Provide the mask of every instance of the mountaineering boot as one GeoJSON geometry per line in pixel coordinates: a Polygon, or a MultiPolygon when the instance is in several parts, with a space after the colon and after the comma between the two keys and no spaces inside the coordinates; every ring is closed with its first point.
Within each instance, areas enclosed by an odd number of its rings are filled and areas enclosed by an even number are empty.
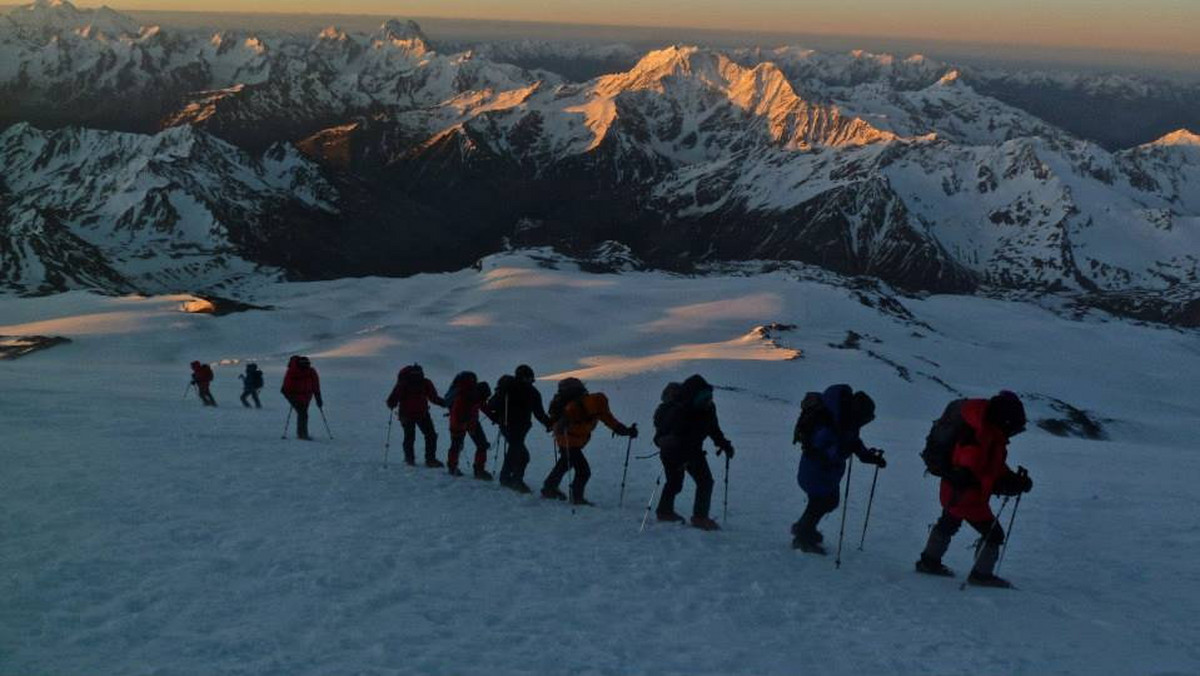
{"type": "Polygon", "coordinates": [[[661,522],[684,523],[685,518],[674,512],[656,512],[657,520],[661,522]]]}
{"type": "Polygon", "coordinates": [[[518,480],[509,482],[504,486],[520,494],[528,494],[532,493],[532,489],[523,481],[518,480]]]}
{"type": "Polygon", "coordinates": [[[425,466],[429,468],[441,468],[445,465],[435,457],[431,456],[427,456],[425,460],[425,466]]]}
{"type": "Polygon", "coordinates": [[[570,501],[572,505],[583,506],[594,506],[594,503],[581,496],[572,497],[570,501]]]}
{"type": "Polygon", "coordinates": [[[694,527],[706,531],[715,531],[720,530],[720,526],[712,518],[701,516],[693,516],[690,521],[690,524],[694,527]]]}
{"type": "Polygon", "coordinates": [[[458,467],[454,466],[450,466],[448,470],[449,475],[456,477],[460,477],[464,475],[463,474],[458,467]]]}
{"type": "Polygon", "coordinates": [[[968,584],[974,586],[1011,589],[1013,586],[1009,581],[993,574],[981,573],[973,571],[969,574],[967,580],[968,584]]]}
{"type": "Polygon", "coordinates": [[[549,499],[553,499],[565,501],[567,500],[567,495],[557,488],[549,487],[543,487],[540,492],[542,498],[549,499]]]}
{"type": "Polygon", "coordinates": [[[807,531],[798,525],[793,529],[795,534],[792,544],[793,548],[809,554],[827,555],[827,551],[822,544],[823,538],[820,532],[813,529],[807,531]]]}
{"type": "Polygon", "coordinates": [[[409,466],[415,466],[415,458],[410,456],[406,456],[404,459],[404,463],[409,466]]]}
{"type": "MultiPolygon", "coordinates": [[[[792,524],[790,528],[790,533],[795,537],[800,536],[803,528],[801,520],[792,524]]],[[[819,544],[823,542],[823,534],[819,531],[814,530],[811,535],[811,539],[819,544]]]]}
{"type": "Polygon", "coordinates": [[[919,573],[936,576],[949,577],[954,577],[953,571],[947,567],[940,561],[932,560],[923,556],[915,563],[915,570],[919,573]]]}
{"type": "Polygon", "coordinates": [[[484,469],[480,468],[475,468],[473,474],[475,479],[486,481],[493,481],[493,475],[484,469]]]}

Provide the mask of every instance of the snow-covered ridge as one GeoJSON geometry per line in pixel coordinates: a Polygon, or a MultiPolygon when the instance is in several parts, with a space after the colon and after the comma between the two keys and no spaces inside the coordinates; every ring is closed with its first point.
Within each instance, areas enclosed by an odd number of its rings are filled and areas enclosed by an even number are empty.
{"type": "MultiPolygon", "coordinates": [[[[364,232],[405,232],[440,245],[419,253],[421,269],[456,269],[504,245],[558,244],[579,251],[613,240],[650,266],[680,267],[729,260],[799,260],[917,290],[966,291],[982,288],[1133,294],[1169,294],[1172,307],[1197,283],[1199,211],[1194,133],[1181,131],[1121,153],[1112,153],[980,91],[987,84],[971,71],[916,55],[904,58],[861,51],[829,55],[793,46],[770,50],[720,50],[682,44],[650,51],[625,68],[580,82],[487,58],[488,49],[442,54],[414,22],[386,21],[375,31],[354,34],[332,26],[314,35],[178,34],[160,30],[80,31],[74,7],[41,3],[28,12],[69,13],[50,38],[1,26],[0,75],[4,114],[17,119],[81,110],[92,124],[143,119],[155,140],[136,145],[123,135],[73,130],[45,134],[36,163],[9,147],[6,210],[34,204],[16,185],[54,186],[6,234],[57,232],[58,245],[25,249],[24,262],[78,246],[77,259],[109,259],[92,248],[115,246],[94,233],[153,232],[171,211],[160,206],[138,210],[94,207],[139,202],[122,182],[94,182],[86,198],[58,189],[41,167],[84,176],[97,165],[75,149],[69,135],[96,134],[97,155],[137,145],[114,162],[151,169],[190,162],[210,182],[245,183],[240,172],[262,175],[274,156],[299,173],[248,185],[247,200],[260,215],[284,205],[322,214],[334,209],[333,184],[354,186],[337,208],[359,229],[344,242],[322,241],[361,265],[349,274],[409,273],[373,260],[377,239],[357,240],[364,232]],[[218,138],[252,151],[232,159],[232,145],[212,154],[185,152],[185,144],[214,148],[218,138]],[[186,128],[185,132],[159,133],[160,126],[186,128]]],[[[263,248],[234,238],[223,251],[261,262],[263,248]]],[[[203,226],[188,225],[186,241],[201,243],[203,226]]],[[[42,280],[46,275],[9,272],[7,279],[42,280]]],[[[561,46],[529,45],[524,50],[554,53],[561,46]]],[[[621,49],[599,49],[600,56],[629,54],[621,49]]]]}
{"type": "Polygon", "coordinates": [[[1149,144],[1153,146],[1189,146],[1196,147],[1200,146],[1200,134],[1195,133],[1187,129],[1179,129],[1156,140],[1149,144]]]}
{"type": "Polygon", "coordinates": [[[189,127],[178,127],[150,136],[70,128],[45,132],[22,122],[0,133],[0,214],[6,226],[0,232],[5,251],[0,259],[0,285],[31,291],[58,291],[67,288],[154,291],[213,287],[248,276],[278,277],[280,269],[263,269],[243,257],[276,226],[281,210],[333,213],[336,193],[319,175],[318,169],[289,146],[278,146],[257,159],[228,144],[189,127]]]}

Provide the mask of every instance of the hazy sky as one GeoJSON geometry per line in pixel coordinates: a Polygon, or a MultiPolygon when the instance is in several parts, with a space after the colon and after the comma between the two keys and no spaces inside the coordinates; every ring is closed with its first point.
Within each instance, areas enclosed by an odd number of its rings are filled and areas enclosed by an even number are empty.
{"type": "MultiPolygon", "coordinates": [[[[204,0],[106,0],[113,8],[259,12],[367,13],[399,16],[497,19],[573,23],[687,27],[820,34],[871,35],[996,43],[1014,43],[1112,50],[1200,53],[1200,0],[598,0],[340,0],[204,0]]],[[[79,5],[97,5],[101,2],[80,0],[79,5]]]]}

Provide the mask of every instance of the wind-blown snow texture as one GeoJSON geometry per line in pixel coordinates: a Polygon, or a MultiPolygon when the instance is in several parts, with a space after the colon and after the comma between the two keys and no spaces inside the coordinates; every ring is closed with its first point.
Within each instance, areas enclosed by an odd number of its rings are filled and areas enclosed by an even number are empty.
{"type": "MultiPolygon", "coordinates": [[[[687,278],[651,273],[584,275],[569,263],[541,254],[492,257],[477,272],[263,286],[252,300],[279,310],[212,317],[179,312],[187,297],[104,297],[77,292],[36,299],[0,298],[0,335],[64,335],[74,342],[6,364],[0,504],[0,673],[509,674],[1082,673],[1186,674],[1200,669],[1194,619],[1199,611],[1198,457],[1191,451],[1200,411],[1188,375],[1200,369],[1194,334],[1090,317],[1074,322],[1028,304],[948,296],[901,302],[836,280],[802,282],[795,273],[687,278]],[[655,460],[632,462],[625,510],[616,509],[624,443],[600,432],[588,450],[595,472],[589,494],[600,506],[577,511],[464,478],[399,465],[398,428],[393,429],[392,465],[381,468],[387,395],[399,367],[418,359],[441,388],[456,371],[470,367],[492,381],[521,362],[533,363],[548,398],[553,374],[591,366],[590,385],[608,393],[617,417],[647,427],[662,384],[699,370],[715,383],[722,423],[739,451],[730,471],[729,516],[719,534],[654,523],[639,536],[637,526],[659,470],[655,460]],[[981,397],[1003,386],[1023,392],[1035,419],[1055,415],[1051,397],[1107,420],[1108,442],[1055,438],[1033,427],[1012,444],[1010,461],[1030,467],[1036,487],[1024,500],[1004,569],[1021,591],[959,590],[957,582],[918,576],[910,570],[936,512],[936,482],[923,476],[917,452],[928,425],[954,391],[981,397]],[[880,414],[863,437],[888,452],[864,552],[856,551],[870,474],[854,470],[844,565],[791,551],[788,527],[802,508],[790,431],[803,392],[843,380],[874,394],[880,414]],[[276,393],[288,355],[310,353],[321,373],[334,441],[281,441],[284,403],[276,393]],[[215,364],[217,410],[181,398],[191,358],[215,364]],[[264,411],[244,410],[235,401],[245,360],[257,360],[267,374],[264,411]],[[752,332],[771,321],[797,325],[785,331],[752,332]]],[[[550,442],[534,432],[529,477],[535,484],[550,467],[550,442]]],[[[962,533],[947,560],[965,572],[971,537],[962,533]]],[[[837,514],[822,525],[836,540],[837,514]]],[[[644,436],[633,452],[651,451],[644,436]]]]}

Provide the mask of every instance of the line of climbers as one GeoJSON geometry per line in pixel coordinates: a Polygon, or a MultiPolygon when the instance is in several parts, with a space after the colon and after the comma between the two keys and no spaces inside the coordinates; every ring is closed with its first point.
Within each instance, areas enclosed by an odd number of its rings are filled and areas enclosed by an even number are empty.
{"type": "MultiPolygon", "coordinates": [[[[590,506],[584,492],[592,473],[584,451],[599,423],[604,423],[614,434],[637,439],[637,424],[625,425],[612,414],[606,394],[590,392],[579,378],[562,379],[548,408],[544,408],[533,369],[526,364],[499,379],[495,391],[469,370],[458,373],[442,397],[418,363],[403,367],[385,403],[402,425],[404,462],[415,466],[416,431],[424,436],[424,466],[447,469],[452,476],[463,476],[458,463],[468,435],[475,448],[472,466],[474,478],[491,481],[486,465],[489,442],[480,425],[481,413],[498,426],[507,446],[499,479],[500,485],[526,495],[532,492],[524,478],[531,457],[525,441],[535,420],[553,436],[557,460],[541,486],[541,497],[590,506]],[[449,409],[450,444],[445,465],[437,459],[437,435],[430,412],[430,404],[449,409]],[[559,487],[568,470],[574,472],[567,496],[559,487]]],[[[1006,588],[1010,584],[993,573],[1006,535],[990,505],[992,495],[1015,496],[1032,490],[1032,482],[1024,468],[1014,472],[1007,464],[1007,443],[1027,426],[1026,412],[1018,396],[1006,390],[989,399],[962,399],[951,402],[933,425],[921,453],[927,472],[939,478],[942,511],[914,568],[920,573],[951,577],[954,573],[941,562],[951,540],[965,521],[981,535],[968,583],[1006,588]]],[[[792,440],[803,448],[796,479],[807,497],[806,509],[791,527],[793,547],[807,553],[826,555],[819,520],[839,507],[839,490],[851,456],[880,469],[888,466],[882,450],[866,447],[860,431],[875,418],[875,403],[868,394],[840,384],[805,395],[792,440]]],[[[736,450],[720,429],[711,384],[698,374],[678,383],[667,384],[654,414],[655,442],[666,480],[655,513],[660,522],[685,522],[675,511],[675,498],[681,491],[687,474],[697,485],[690,524],[706,531],[720,528],[709,514],[714,481],[702,444],[711,438],[718,454],[732,460],[736,450]]],[[[297,416],[297,439],[310,439],[307,426],[310,401],[322,407],[319,375],[306,356],[291,357],[281,390],[297,416]]],[[[215,406],[209,387],[214,375],[208,365],[192,362],[193,381],[205,406],[215,406]]],[[[260,408],[257,393],[263,385],[262,373],[251,363],[243,376],[243,405],[250,396],[260,408]]]]}
{"type": "MultiPolygon", "coordinates": [[[[210,365],[195,361],[191,362],[192,376],[188,388],[185,392],[185,397],[191,387],[196,387],[202,404],[206,406],[218,406],[211,392],[211,384],[214,379],[214,373],[210,365]]],[[[238,374],[243,383],[243,391],[239,399],[244,407],[250,408],[249,400],[253,400],[255,408],[262,408],[259,392],[264,386],[264,377],[262,372],[255,363],[248,363],[244,374],[238,374]]]]}

